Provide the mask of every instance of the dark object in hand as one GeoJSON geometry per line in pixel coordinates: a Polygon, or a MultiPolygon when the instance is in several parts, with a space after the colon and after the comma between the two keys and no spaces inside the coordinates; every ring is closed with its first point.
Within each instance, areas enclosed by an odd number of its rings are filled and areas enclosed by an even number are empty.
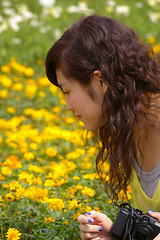
{"type": "Polygon", "coordinates": [[[128,203],[124,203],[120,205],[120,210],[118,214],[111,230],[112,235],[120,239],[125,240],[153,240],[160,232],[160,222],[156,219],[152,217],[147,214],[143,214],[141,210],[132,208],[128,203]]]}

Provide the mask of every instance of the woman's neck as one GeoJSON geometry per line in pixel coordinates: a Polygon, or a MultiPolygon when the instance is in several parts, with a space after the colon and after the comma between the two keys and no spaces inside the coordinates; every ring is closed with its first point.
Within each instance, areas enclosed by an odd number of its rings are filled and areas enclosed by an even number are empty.
{"type": "Polygon", "coordinates": [[[139,141],[140,132],[138,127],[136,127],[135,132],[135,137],[134,135],[136,150],[136,155],[137,161],[140,167],[145,171],[152,171],[157,165],[160,161],[160,136],[159,132],[150,127],[147,127],[147,131],[145,131],[139,141]]]}

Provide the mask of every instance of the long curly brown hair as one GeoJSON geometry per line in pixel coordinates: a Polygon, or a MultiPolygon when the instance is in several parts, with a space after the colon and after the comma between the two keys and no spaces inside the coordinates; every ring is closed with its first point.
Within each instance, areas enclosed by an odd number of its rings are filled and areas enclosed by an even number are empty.
{"type": "Polygon", "coordinates": [[[101,73],[103,81],[107,84],[108,89],[105,95],[102,110],[105,121],[104,125],[95,132],[93,134],[94,139],[101,143],[98,155],[96,159],[97,172],[104,180],[104,171],[103,166],[106,161],[110,163],[109,178],[105,178],[106,193],[116,202],[118,198],[118,194],[122,189],[126,194],[128,184],[132,178],[132,169],[136,153],[136,148],[134,138],[134,124],[137,123],[142,134],[145,126],[148,122],[155,127],[156,115],[155,111],[160,112],[155,100],[159,100],[160,86],[160,60],[159,55],[154,53],[151,47],[141,41],[135,31],[125,26],[119,22],[111,18],[95,15],[91,15],[80,19],[79,21],[72,25],[52,47],[49,51],[46,60],[46,73],[48,78],[54,85],[58,86],[55,70],[59,67],[66,77],[70,77],[78,81],[84,86],[89,87],[94,71],[98,69],[101,73]],[[154,111],[147,111],[150,109],[154,109],[154,111]]]}

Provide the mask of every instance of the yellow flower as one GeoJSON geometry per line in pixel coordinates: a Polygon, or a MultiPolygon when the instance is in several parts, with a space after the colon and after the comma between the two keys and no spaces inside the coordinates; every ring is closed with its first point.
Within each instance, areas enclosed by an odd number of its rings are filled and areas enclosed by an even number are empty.
{"type": "Polygon", "coordinates": [[[73,178],[74,180],[78,180],[79,182],[80,178],[79,176],[74,176],[73,178]]]}
{"type": "Polygon", "coordinates": [[[58,211],[62,211],[65,206],[63,200],[64,199],[55,198],[51,198],[48,200],[49,206],[49,208],[54,210],[55,211],[60,210],[58,211]]]}
{"type": "Polygon", "coordinates": [[[83,175],[83,178],[86,179],[95,180],[93,179],[98,178],[97,173],[93,173],[91,174],[87,174],[83,175]]]}
{"type": "Polygon", "coordinates": [[[55,106],[54,108],[53,106],[53,111],[58,114],[59,114],[61,110],[59,106],[55,106]]]}
{"type": "Polygon", "coordinates": [[[16,91],[22,91],[23,90],[23,86],[22,83],[17,83],[13,84],[12,88],[16,91]]]}
{"type": "Polygon", "coordinates": [[[34,70],[30,67],[26,68],[25,67],[24,73],[27,77],[31,77],[34,73],[34,70]]]}
{"type": "MultiPolygon", "coordinates": [[[[53,85],[51,85],[50,88],[49,88],[51,93],[53,94],[57,93],[57,87],[53,85]]],[[[48,80],[47,81],[48,83],[48,80]]]]}
{"type": "Polygon", "coordinates": [[[57,151],[52,147],[50,147],[46,149],[46,154],[51,157],[53,157],[57,155],[57,151]]]}
{"type": "Polygon", "coordinates": [[[66,117],[65,119],[65,123],[68,124],[73,124],[75,120],[73,117],[66,117]]]}
{"type": "Polygon", "coordinates": [[[153,46],[153,49],[155,53],[160,53],[160,43],[157,43],[157,44],[153,46]]]}
{"type": "Polygon", "coordinates": [[[38,148],[38,144],[36,143],[30,143],[29,147],[34,150],[37,150],[38,148]]]}
{"type": "Polygon", "coordinates": [[[85,206],[85,212],[90,212],[92,209],[90,206],[85,206]]]}
{"type": "Polygon", "coordinates": [[[94,210],[98,212],[101,212],[99,208],[100,207],[94,207],[94,210]]]}
{"type": "Polygon", "coordinates": [[[10,67],[8,65],[5,65],[1,66],[1,71],[5,73],[9,73],[10,71],[10,67]]]}
{"type": "Polygon", "coordinates": [[[49,85],[54,87],[52,88],[56,88],[55,89],[57,92],[57,87],[56,87],[52,85],[49,84],[51,83],[48,81],[47,77],[40,77],[38,80],[39,85],[41,85],[43,87],[49,86],[49,85]]]}
{"type": "Polygon", "coordinates": [[[153,37],[151,37],[147,39],[148,43],[150,44],[154,44],[156,41],[157,40],[153,37]]]}
{"type": "Polygon", "coordinates": [[[17,110],[13,107],[7,107],[7,112],[11,114],[14,114],[16,111],[17,110]]]}
{"type": "Polygon", "coordinates": [[[31,171],[38,173],[43,173],[44,172],[43,168],[40,167],[36,165],[31,165],[33,164],[29,165],[29,166],[28,170],[31,171]]]}
{"type": "Polygon", "coordinates": [[[45,218],[44,222],[47,223],[52,223],[50,222],[54,223],[56,221],[51,217],[47,217],[49,218],[45,218]]]}
{"type": "Polygon", "coordinates": [[[71,152],[67,154],[66,158],[69,159],[78,159],[80,157],[80,153],[73,151],[75,152],[71,152]]]}
{"type": "Polygon", "coordinates": [[[5,75],[0,75],[0,82],[3,86],[7,88],[11,87],[12,83],[12,80],[5,75]]]}
{"type": "Polygon", "coordinates": [[[64,223],[65,226],[68,226],[69,225],[69,221],[67,219],[64,223]]]}
{"type": "Polygon", "coordinates": [[[4,163],[5,166],[12,168],[19,169],[17,168],[22,168],[22,165],[20,161],[19,161],[17,156],[13,155],[12,155],[8,157],[7,157],[4,163]]]}
{"type": "Polygon", "coordinates": [[[5,179],[5,178],[1,173],[0,176],[0,181],[5,179]]]}
{"type": "Polygon", "coordinates": [[[90,188],[86,187],[85,186],[83,190],[82,188],[82,192],[81,190],[82,195],[86,195],[92,197],[94,197],[95,193],[95,191],[90,188]]]}
{"type": "Polygon", "coordinates": [[[35,154],[31,152],[27,152],[24,154],[24,158],[29,161],[35,158],[35,154]]]}
{"type": "Polygon", "coordinates": [[[11,193],[7,193],[5,196],[5,200],[8,201],[12,201],[10,202],[14,201],[14,197],[11,193]]]}
{"type": "Polygon", "coordinates": [[[24,171],[20,173],[19,176],[19,181],[26,182],[24,183],[29,183],[31,185],[33,182],[33,178],[34,178],[33,174],[28,174],[28,173],[24,171]]]}
{"type": "Polygon", "coordinates": [[[5,176],[6,176],[12,173],[12,172],[11,168],[10,168],[6,166],[5,168],[5,166],[1,168],[1,173],[5,176]]]}
{"type": "Polygon", "coordinates": [[[34,84],[30,85],[30,84],[26,86],[25,89],[25,95],[29,98],[33,98],[35,95],[37,91],[37,86],[34,84]]]}
{"type": "Polygon", "coordinates": [[[8,95],[8,90],[7,89],[3,89],[1,90],[0,91],[0,98],[6,98],[8,95]]]}
{"type": "Polygon", "coordinates": [[[40,96],[38,97],[44,98],[46,96],[45,92],[41,91],[39,91],[38,95],[40,96]]]}
{"type": "Polygon", "coordinates": [[[16,189],[15,195],[17,199],[18,200],[19,200],[23,197],[25,190],[25,188],[21,186],[20,187],[16,189]]]}
{"type": "Polygon", "coordinates": [[[13,181],[10,183],[9,184],[10,191],[14,191],[22,186],[19,184],[21,183],[13,181]]]}
{"type": "Polygon", "coordinates": [[[9,228],[11,229],[8,229],[6,236],[7,240],[16,240],[20,239],[21,234],[18,230],[14,228],[9,228]]]}
{"type": "Polygon", "coordinates": [[[88,162],[84,162],[80,165],[82,165],[82,168],[86,169],[90,169],[92,166],[92,164],[88,162]]]}
{"type": "Polygon", "coordinates": [[[123,202],[128,200],[131,199],[131,195],[129,191],[128,190],[126,194],[128,195],[125,195],[123,190],[121,190],[118,194],[118,199],[123,202]]]}
{"type": "Polygon", "coordinates": [[[82,188],[84,187],[80,184],[79,184],[74,187],[78,190],[84,189],[82,188]]]}
{"type": "Polygon", "coordinates": [[[70,210],[75,208],[79,208],[81,205],[81,203],[77,203],[79,202],[75,199],[74,199],[70,201],[68,201],[68,209],[70,210]]]}

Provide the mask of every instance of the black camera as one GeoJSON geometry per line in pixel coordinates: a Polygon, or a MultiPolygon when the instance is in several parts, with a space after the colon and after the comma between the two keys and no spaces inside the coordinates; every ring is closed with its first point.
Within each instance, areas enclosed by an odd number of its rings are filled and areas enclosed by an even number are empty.
{"type": "Polygon", "coordinates": [[[118,239],[127,240],[153,240],[160,232],[160,222],[156,219],[147,214],[143,214],[142,210],[132,208],[129,203],[124,203],[120,205],[120,210],[118,214],[111,230],[112,235],[118,238],[118,239]]]}

